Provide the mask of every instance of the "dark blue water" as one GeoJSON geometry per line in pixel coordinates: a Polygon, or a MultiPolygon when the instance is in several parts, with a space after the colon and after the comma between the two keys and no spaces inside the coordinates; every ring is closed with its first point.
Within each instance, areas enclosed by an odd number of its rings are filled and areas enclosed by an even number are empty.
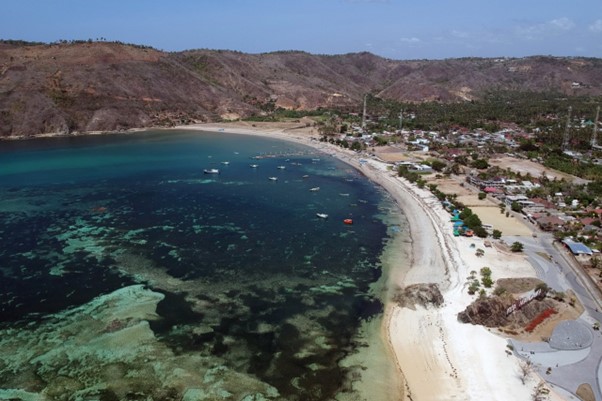
{"type": "Polygon", "coordinates": [[[382,312],[379,300],[370,294],[369,288],[380,276],[379,258],[387,236],[382,217],[383,193],[343,163],[300,145],[248,136],[173,131],[0,143],[0,323],[4,328],[39,320],[122,287],[140,283],[166,295],[157,310],[162,319],[150,323],[156,336],[178,354],[196,353],[275,386],[285,399],[327,399],[340,391],[346,372],[337,363],[358,345],[352,341],[361,321],[382,312]],[[306,351],[312,336],[308,327],[329,345],[322,351],[306,351]],[[204,174],[203,169],[219,169],[220,174],[204,174]],[[318,218],[315,213],[328,213],[328,219],[318,218]],[[342,224],[345,218],[353,218],[353,225],[342,224]],[[198,326],[211,327],[199,335],[198,326]],[[170,277],[182,285],[174,285],[170,277]]]}

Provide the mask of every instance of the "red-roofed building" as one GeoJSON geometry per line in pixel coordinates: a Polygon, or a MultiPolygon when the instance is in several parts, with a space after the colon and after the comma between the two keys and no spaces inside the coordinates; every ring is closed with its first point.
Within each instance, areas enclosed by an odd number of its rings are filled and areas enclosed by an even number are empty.
{"type": "Polygon", "coordinates": [[[553,231],[562,228],[562,227],[565,223],[563,220],[555,216],[543,216],[537,220],[537,223],[543,231],[553,231]]]}
{"type": "Polygon", "coordinates": [[[596,221],[600,221],[598,220],[600,219],[591,217],[587,217],[579,220],[584,226],[591,225],[596,221]]]}

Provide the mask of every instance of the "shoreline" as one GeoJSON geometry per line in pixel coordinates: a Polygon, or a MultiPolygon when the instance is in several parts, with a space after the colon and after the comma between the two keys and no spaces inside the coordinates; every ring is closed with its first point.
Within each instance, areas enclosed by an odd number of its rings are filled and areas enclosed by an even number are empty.
{"type": "MultiPolygon", "coordinates": [[[[516,272],[506,271],[503,254],[488,249],[488,257],[479,259],[471,252],[462,252],[478,242],[483,247],[483,239],[453,237],[450,229],[446,230],[450,217],[441,204],[428,190],[420,189],[388,170],[386,164],[370,159],[360,164],[360,154],[317,140],[317,135],[311,128],[297,127],[284,128],[264,127],[250,123],[216,123],[175,127],[171,129],[250,135],[296,142],[326,153],[353,167],[388,193],[407,220],[410,244],[408,266],[390,265],[382,330],[385,336],[384,341],[397,371],[399,383],[392,386],[403,388],[403,394],[390,399],[416,401],[457,399],[522,400],[530,399],[534,387],[539,381],[539,377],[530,377],[525,385],[521,384],[519,376],[519,358],[506,355],[507,341],[484,327],[463,324],[457,321],[457,314],[474,300],[467,292],[465,280],[471,270],[477,270],[488,264],[502,277],[516,276],[516,272]],[[391,301],[392,291],[413,284],[436,283],[444,296],[444,305],[438,308],[416,306],[412,308],[403,308],[391,301]]],[[[532,267],[527,262],[520,274],[535,275],[532,267]]]]}
{"type": "MultiPolygon", "coordinates": [[[[334,157],[356,169],[388,193],[407,220],[407,234],[409,243],[407,255],[399,255],[404,249],[390,249],[383,314],[379,333],[395,375],[391,383],[380,380],[361,384],[360,393],[370,400],[376,388],[388,400],[409,400],[416,401],[456,399],[523,400],[531,399],[532,390],[539,381],[539,377],[530,377],[526,385],[521,384],[519,376],[519,358],[505,354],[507,341],[483,327],[458,323],[456,315],[474,300],[466,291],[466,278],[471,270],[477,271],[484,266],[491,266],[495,278],[517,276],[516,268],[509,272],[507,257],[494,250],[488,250],[485,258],[475,258],[474,250],[467,252],[476,243],[482,247],[483,239],[454,237],[448,227],[450,217],[430,191],[417,188],[388,169],[385,163],[369,159],[360,163],[360,154],[317,140],[320,135],[311,128],[298,123],[285,125],[244,122],[197,124],[183,126],[134,129],[123,131],[68,134],[47,134],[25,138],[3,138],[11,141],[46,138],[120,134],[127,135],[150,130],[184,130],[249,135],[282,140],[305,145],[334,157]],[[433,283],[438,285],[444,298],[444,304],[439,308],[415,306],[414,308],[402,307],[391,301],[394,292],[410,284],[433,283]]],[[[529,275],[530,264],[520,274],[529,275]]]]}

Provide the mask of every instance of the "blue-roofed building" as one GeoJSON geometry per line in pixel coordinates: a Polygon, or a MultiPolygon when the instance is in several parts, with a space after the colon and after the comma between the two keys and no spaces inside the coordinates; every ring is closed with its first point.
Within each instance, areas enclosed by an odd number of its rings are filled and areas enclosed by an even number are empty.
{"type": "Polygon", "coordinates": [[[593,251],[588,247],[582,243],[573,241],[569,239],[564,239],[562,242],[567,246],[574,255],[592,255],[593,251]]]}

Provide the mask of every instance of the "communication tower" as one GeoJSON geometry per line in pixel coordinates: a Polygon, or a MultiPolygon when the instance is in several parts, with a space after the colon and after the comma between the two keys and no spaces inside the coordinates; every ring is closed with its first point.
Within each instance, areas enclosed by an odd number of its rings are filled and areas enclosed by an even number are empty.
{"type": "Polygon", "coordinates": [[[601,147],[597,145],[597,136],[598,122],[599,118],[600,106],[597,107],[596,115],[593,128],[593,134],[592,138],[591,143],[592,148],[599,148],[601,147]]]}
{"type": "Polygon", "coordinates": [[[400,133],[402,131],[403,117],[403,110],[401,110],[399,116],[399,129],[400,133]]]}
{"type": "Polygon", "coordinates": [[[366,123],[366,116],[367,98],[367,93],[364,97],[363,107],[362,124],[362,130],[365,131],[366,123]]]}
{"type": "Polygon", "coordinates": [[[567,151],[567,150],[569,143],[569,128],[572,110],[572,106],[569,106],[568,110],[568,114],[566,124],[563,140],[562,147],[562,151],[567,151]]]}

